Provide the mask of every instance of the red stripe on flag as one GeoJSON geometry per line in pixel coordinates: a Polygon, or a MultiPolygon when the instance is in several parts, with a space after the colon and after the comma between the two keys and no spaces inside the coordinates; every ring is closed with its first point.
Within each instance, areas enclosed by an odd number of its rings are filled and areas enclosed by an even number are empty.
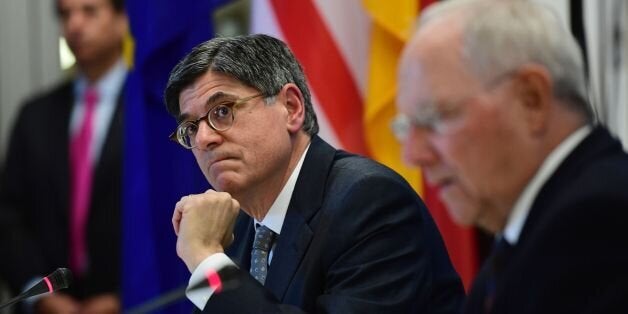
{"type": "Polygon", "coordinates": [[[419,6],[420,10],[422,10],[431,4],[435,2],[437,2],[440,0],[419,0],[419,6]]]}
{"type": "Polygon", "coordinates": [[[344,149],[364,155],[370,154],[364,141],[362,99],[348,68],[338,48],[311,0],[297,1],[271,0],[278,22],[288,44],[303,66],[310,85],[316,94],[318,100],[332,126],[344,149]]]}

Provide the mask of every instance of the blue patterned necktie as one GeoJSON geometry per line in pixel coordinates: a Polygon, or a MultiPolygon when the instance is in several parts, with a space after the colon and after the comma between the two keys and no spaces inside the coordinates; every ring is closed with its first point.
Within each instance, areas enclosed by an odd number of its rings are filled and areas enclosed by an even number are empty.
{"type": "Polygon", "coordinates": [[[274,232],[265,226],[261,225],[256,230],[251,256],[251,263],[250,274],[263,285],[266,279],[268,266],[268,259],[269,253],[275,234],[274,232]]]}

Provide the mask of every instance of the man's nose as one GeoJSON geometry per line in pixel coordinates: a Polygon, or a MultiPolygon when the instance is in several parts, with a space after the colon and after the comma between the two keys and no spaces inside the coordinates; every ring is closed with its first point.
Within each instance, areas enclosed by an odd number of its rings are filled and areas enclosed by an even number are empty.
{"type": "Polygon", "coordinates": [[[198,126],[198,130],[195,139],[195,146],[199,149],[205,150],[210,148],[215,145],[222,143],[223,139],[222,135],[211,127],[207,121],[204,119],[199,122],[198,126]]]}
{"type": "Polygon", "coordinates": [[[438,156],[429,138],[429,132],[431,131],[418,127],[411,127],[407,137],[402,144],[402,153],[404,161],[408,164],[417,167],[428,167],[437,162],[438,156]]]}
{"type": "Polygon", "coordinates": [[[84,27],[85,19],[84,15],[76,11],[68,12],[67,15],[65,22],[64,20],[64,25],[66,36],[77,36],[77,34],[81,32],[84,27]]]}

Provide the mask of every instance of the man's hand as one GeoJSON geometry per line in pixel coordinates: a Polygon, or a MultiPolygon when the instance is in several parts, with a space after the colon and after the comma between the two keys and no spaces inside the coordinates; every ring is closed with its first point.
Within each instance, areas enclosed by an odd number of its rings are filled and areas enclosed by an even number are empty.
{"type": "Polygon", "coordinates": [[[72,297],[62,293],[57,293],[44,296],[37,301],[34,305],[34,312],[38,314],[78,314],[80,309],[80,303],[72,297]]]}
{"type": "Polygon", "coordinates": [[[239,212],[239,203],[228,193],[209,190],[202,194],[185,196],[175,205],[172,221],[175,232],[178,237],[176,247],[177,253],[191,272],[207,257],[212,254],[224,252],[224,248],[228,247],[233,242],[233,230],[236,218],[239,212]]]}
{"type": "Polygon", "coordinates": [[[114,294],[102,294],[90,298],[84,301],[81,306],[80,314],[117,314],[121,312],[121,307],[120,300],[118,296],[114,294]]]}

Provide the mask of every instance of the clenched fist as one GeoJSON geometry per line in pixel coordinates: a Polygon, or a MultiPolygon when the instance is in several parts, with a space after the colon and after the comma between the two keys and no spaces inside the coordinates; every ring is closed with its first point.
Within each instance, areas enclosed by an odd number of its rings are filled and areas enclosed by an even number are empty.
{"type": "Polygon", "coordinates": [[[227,192],[217,192],[211,189],[202,194],[184,196],[175,206],[172,221],[175,232],[178,237],[176,247],[177,254],[184,262],[191,272],[206,258],[211,254],[223,252],[233,241],[233,230],[236,218],[240,209],[239,203],[227,192]]]}

